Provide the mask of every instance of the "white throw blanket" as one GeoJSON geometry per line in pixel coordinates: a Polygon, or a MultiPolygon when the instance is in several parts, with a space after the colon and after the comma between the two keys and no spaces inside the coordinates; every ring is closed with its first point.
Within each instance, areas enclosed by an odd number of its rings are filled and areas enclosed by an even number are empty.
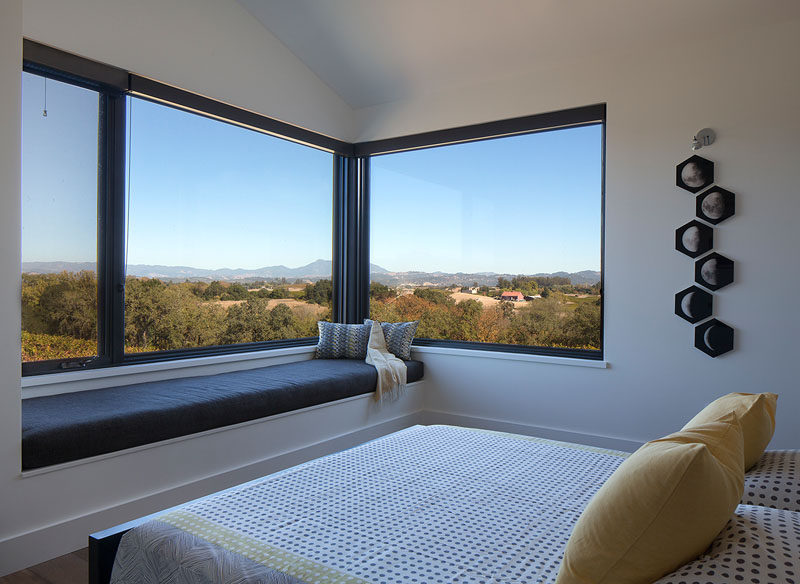
{"type": "Polygon", "coordinates": [[[407,368],[404,362],[388,351],[382,328],[379,322],[373,321],[367,350],[366,363],[375,366],[378,374],[375,399],[381,402],[384,398],[397,399],[407,384],[407,368]]]}

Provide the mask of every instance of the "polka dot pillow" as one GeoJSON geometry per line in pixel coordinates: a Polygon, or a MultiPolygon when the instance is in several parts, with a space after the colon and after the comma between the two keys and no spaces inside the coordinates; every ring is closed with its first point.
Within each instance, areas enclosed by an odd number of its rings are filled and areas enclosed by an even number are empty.
{"type": "Polygon", "coordinates": [[[741,503],[747,505],[758,505],[778,509],[783,509],[800,512],[800,450],[766,451],[754,467],[745,474],[744,493],[741,503]]]}
{"type": "Polygon", "coordinates": [[[727,525],[704,554],[664,577],[653,584],[734,584],[740,582],[748,584],[800,584],[800,513],[758,506],[740,505],[727,525]]]}

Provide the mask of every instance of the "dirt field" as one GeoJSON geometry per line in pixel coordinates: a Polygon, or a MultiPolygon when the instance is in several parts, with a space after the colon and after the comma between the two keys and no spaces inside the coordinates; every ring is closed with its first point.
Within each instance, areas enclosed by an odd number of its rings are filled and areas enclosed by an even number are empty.
{"type": "MultiPolygon", "coordinates": [[[[456,292],[451,295],[456,302],[460,302],[464,300],[475,300],[483,304],[484,308],[489,308],[497,306],[500,301],[493,298],[476,294],[464,293],[460,292],[456,292]]],[[[528,303],[524,301],[518,301],[516,302],[510,302],[515,309],[521,308],[528,303]]]]}
{"type": "MultiPolygon", "coordinates": [[[[312,312],[316,314],[321,314],[327,311],[326,307],[316,304],[294,299],[270,299],[268,302],[268,308],[271,309],[281,303],[286,305],[294,311],[303,312],[312,312]]],[[[227,309],[228,307],[245,302],[245,300],[230,300],[226,301],[218,301],[214,303],[222,306],[227,309]]]]}

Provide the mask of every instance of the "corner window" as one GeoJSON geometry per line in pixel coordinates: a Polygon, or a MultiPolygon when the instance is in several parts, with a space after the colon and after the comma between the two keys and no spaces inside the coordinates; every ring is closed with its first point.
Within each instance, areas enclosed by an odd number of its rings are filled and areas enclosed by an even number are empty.
{"type": "Polygon", "coordinates": [[[602,295],[604,104],[376,141],[351,144],[27,40],[24,45],[22,149],[22,374],[33,374],[314,344],[319,320],[359,322],[367,316],[384,321],[419,320],[417,344],[601,359],[603,350],[602,295]]]}
{"type": "Polygon", "coordinates": [[[507,349],[578,350],[585,356],[599,355],[602,348],[602,309],[601,281],[603,124],[586,125],[372,156],[370,166],[371,188],[371,257],[370,317],[390,321],[420,320],[417,336],[431,344],[507,349]]]}

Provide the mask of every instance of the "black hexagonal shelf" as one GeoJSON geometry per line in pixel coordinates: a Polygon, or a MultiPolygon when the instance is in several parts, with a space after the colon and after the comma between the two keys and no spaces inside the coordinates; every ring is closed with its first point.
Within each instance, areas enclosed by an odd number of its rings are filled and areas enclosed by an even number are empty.
{"type": "Polygon", "coordinates": [[[717,290],[733,282],[734,274],[734,262],[731,260],[715,252],[701,258],[695,262],[695,282],[703,286],[712,290],[717,290]]]}
{"type": "Polygon", "coordinates": [[[716,357],[732,350],[734,342],[734,330],[729,326],[716,319],[712,319],[695,327],[695,347],[712,357],[716,357]]]}
{"type": "Polygon", "coordinates": [[[706,291],[696,286],[692,286],[679,292],[675,296],[675,314],[693,324],[703,320],[711,316],[713,308],[713,295],[706,291]]]}
{"type": "Polygon", "coordinates": [[[693,258],[696,258],[704,254],[713,248],[713,228],[698,221],[694,220],[677,229],[675,233],[675,242],[676,250],[693,258]]]}
{"type": "Polygon", "coordinates": [[[696,196],[696,211],[697,217],[715,225],[734,215],[735,211],[735,197],[734,193],[715,186],[696,196]]]}
{"type": "Polygon", "coordinates": [[[693,193],[696,193],[709,186],[714,182],[714,163],[711,161],[696,155],[694,155],[677,165],[676,170],[676,185],[693,193]]]}

